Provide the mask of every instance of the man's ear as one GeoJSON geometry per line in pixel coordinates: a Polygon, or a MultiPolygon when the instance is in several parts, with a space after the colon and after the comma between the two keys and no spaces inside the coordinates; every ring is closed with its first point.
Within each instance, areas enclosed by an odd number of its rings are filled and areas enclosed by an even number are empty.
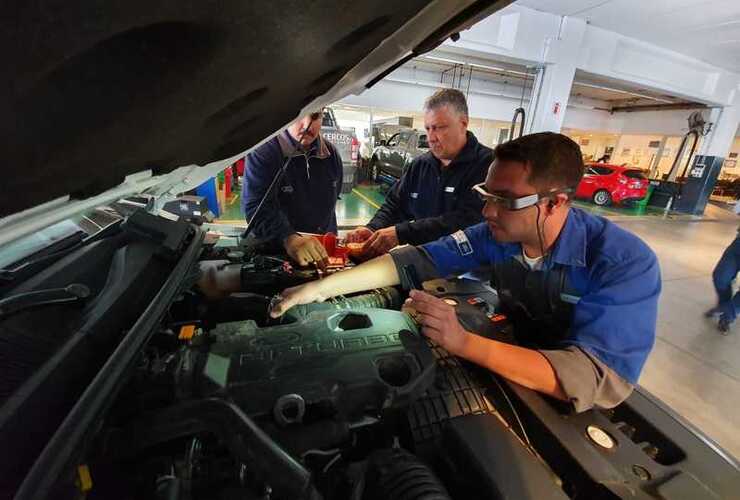
{"type": "Polygon", "coordinates": [[[557,207],[563,207],[567,205],[571,198],[565,193],[557,193],[554,197],[550,198],[549,206],[551,209],[557,207]]]}

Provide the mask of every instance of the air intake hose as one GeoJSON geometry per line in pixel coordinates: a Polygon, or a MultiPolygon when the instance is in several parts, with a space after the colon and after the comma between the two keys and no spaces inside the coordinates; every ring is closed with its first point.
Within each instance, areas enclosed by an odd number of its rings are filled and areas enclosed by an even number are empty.
{"type": "Polygon", "coordinates": [[[364,491],[361,496],[355,497],[364,500],[377,499],[381,498],[385,500],[451,500],[450,495],[437,477],[428,466],[422,463],[417,457],[402,449],[386,449],[377,451],[369,457],[368,467],[364,481],[364,491]]]}

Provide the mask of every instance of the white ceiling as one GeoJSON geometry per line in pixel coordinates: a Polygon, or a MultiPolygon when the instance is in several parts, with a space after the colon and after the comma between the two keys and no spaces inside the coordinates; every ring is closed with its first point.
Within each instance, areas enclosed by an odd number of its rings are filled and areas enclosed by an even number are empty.
{"type": "Polygon", "coordinates": [[[517,4],[553,14],[578,17],[586,20],[592,25],[654,44],[732,71],[740,73],[740,0],[519,0],[517,4]]]}

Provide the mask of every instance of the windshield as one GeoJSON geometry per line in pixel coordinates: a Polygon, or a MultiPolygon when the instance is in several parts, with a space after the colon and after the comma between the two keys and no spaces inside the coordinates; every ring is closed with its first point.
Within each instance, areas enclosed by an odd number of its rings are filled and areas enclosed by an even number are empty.
{"type": "Polygon", "coordinates": [[[418,141],[418,148],[429,149],[429,146],[426,133],[424,134],[419,136],[418,141]]]}
{"type": "Polygon", "coordinates": [[[123,218],[112,210],[106,207],[100,207],[93,210],[89,213],[64,220],[32,234],[26,236],[0,247],[0,269],[5,269],[54,245],[68,238],[78,235],[82,239],[92,236],[111,224],[123,218]]]}

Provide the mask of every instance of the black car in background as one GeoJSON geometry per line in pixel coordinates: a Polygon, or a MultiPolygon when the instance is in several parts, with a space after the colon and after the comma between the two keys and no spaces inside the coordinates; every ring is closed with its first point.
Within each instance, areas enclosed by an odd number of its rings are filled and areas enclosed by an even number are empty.
{"type": "Polygon", "coordinates": [[[371,180],[377,180],[381,174],[386,174],[396,178],[400,178],[405,170],[415,158],[427,152],[429,148],[426,133],[415,130],[400,131],[396,133],[387,140],[381,140],[380,145],[375,148],[369,166],[369,175],[371,180]]]}

